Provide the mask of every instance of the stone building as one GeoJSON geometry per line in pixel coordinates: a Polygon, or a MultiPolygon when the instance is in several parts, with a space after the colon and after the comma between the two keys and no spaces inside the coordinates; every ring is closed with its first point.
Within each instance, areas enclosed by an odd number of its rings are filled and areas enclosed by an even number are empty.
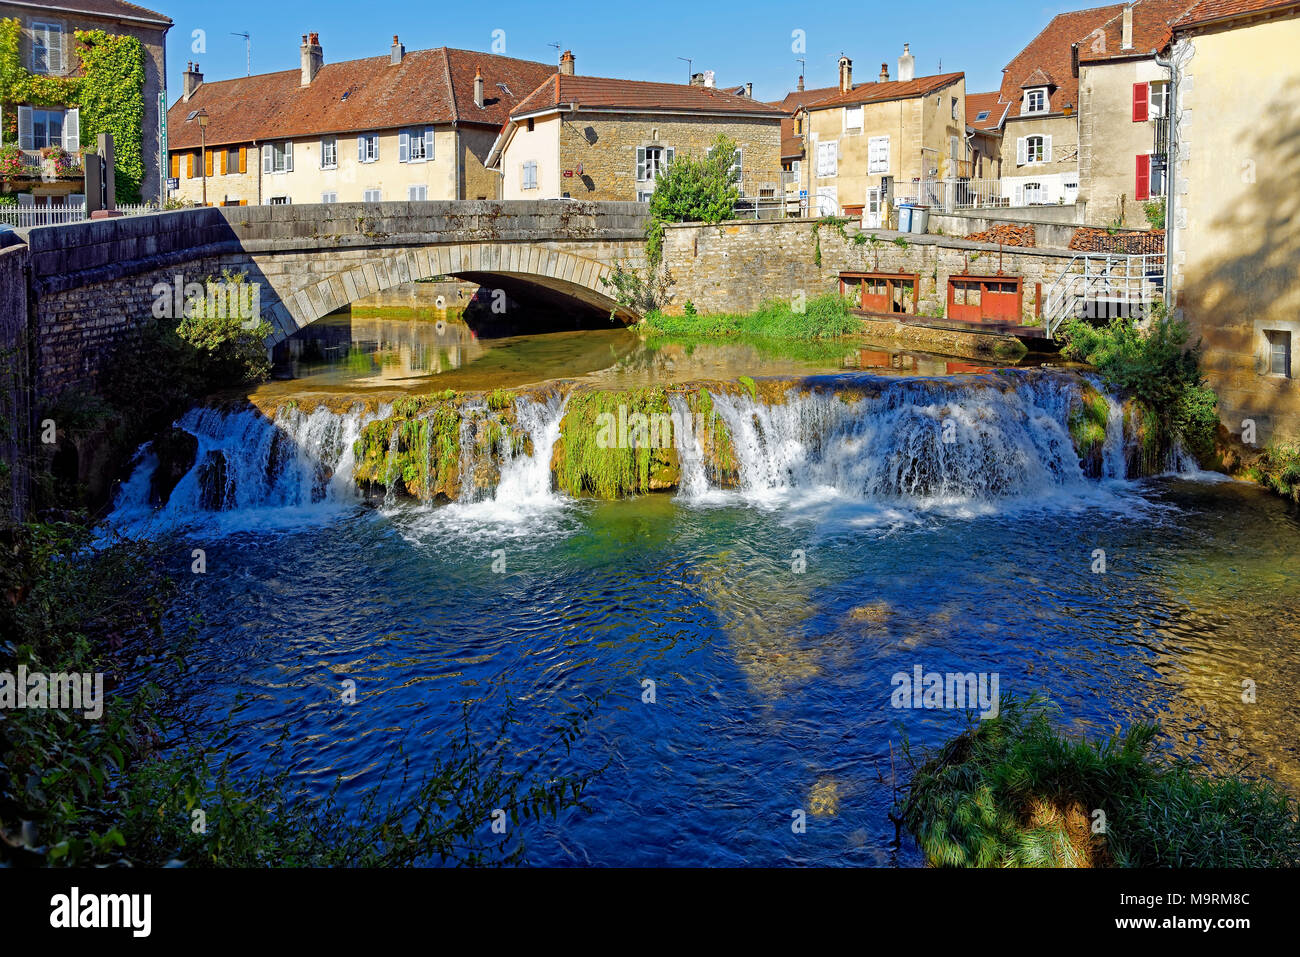
{"type": "Polygon", "coordinates": [[[1002,124],[1010,105],[1001,102],[999,91],[966,95],[966,132],[971,178],[978,180],[1000,180],[1002,165],[1001,154],[1002,124]]]}
{"type": "Polygon", "coordinates": [[[807,122],[807,160],[803,167],[804,186],[815,210],[823,215],[861,216],[866,227],[887,226],[891,204],[906,197],[917,198],[921,181],[967,174],[965,84],[963,72],[914,77],[914,59],[905,45],[897,78],[891,80],[887,64],[882,64],[877,82],[854,84],[851,60],[843,55],[839,61],[839,81],[836,93],[803,107],[795,119],[807,122]]]}
{"type": "MultiPolygon", "coordinates": [[[[165,89],[165,37],[173,22],[168,17],[123,0],[0,0],[0,21],[17,22],[19,68],[40,77],[71,78],[84,76],[77,32],[101,31],[114,36],[129,36],[140,40],[144,53],[143,114],[141,134],[142,173],[137,184],[134,176],[118,170],[119,193],[133,194],[137,186],[140,200],[157,202],[163,188],[161,163],[160,106],[165,89]]],[[[76,102],[0,102],[0,127],[4,146],[17,145],[23,154],[23,171],[4,178],[3,191],[16,194],[20,204],[42,205],[84,201],[84,174],[80,153],[83,146],[93,146],[95,131],[76,102]],[[69,157],[54,157],[56,147],[66,151],[69,157]]]]}
{"type": "Polygon", "coordinates": [[[1160,63],[1168,57],[1172,23],[1192,6],[1197,0],[1136,0],[1091,35],[1078,39],[1079,111],[1079,200],[1086,205],[1086,223],[1096,226],[1120,225],[1140,229],[1149,226],[1147,203],[1163,201],[1168,157],[1166,135],[1170,96],[1169,69],[1160,63]]]}
{"type": "Polygon", "coordinates": [[[178,181],[176,197],[208,205],[227,205],[499,198],[498,177],[484,163],[497,131],[515,105],[555,69],[537,62],[448,48],[407,52],[396,35],[387,55],[327,64],[318,33],[302,36],[299,69],[206,83],[197,63],[187,64],[182,95],[168,111],[172,145],[170,175],[178,181]]]}
{"type": "Polygon", "coordinates": [[[737,143],[735,161],[742,197],[776,202],[781,188],[781,110],[746,96],[702,84],[672,84],[574,75],[574,55],[564,52],[559,72],[547,79],[512,111],[492,147],[489,165],[501,174],[503,199],[567,198],[606,201],[649,201],[657,175],[677,156],[704,154],[722,133],[737,143]]]}
{"type": "Polygon", "coordinates": [[[1175,133],[1170,245],[1176,307],[1204,346],[1203,362],[1209,384],[1219,393],[1221,417],[1231,431],[1247,441],[1300,441],[1300,359],[1300,217],[1297,213],[1300,152],[1296,144],[1300,118],[1300,2],[1278,0],[1201,0],[1173,24],[1175,133]]]}

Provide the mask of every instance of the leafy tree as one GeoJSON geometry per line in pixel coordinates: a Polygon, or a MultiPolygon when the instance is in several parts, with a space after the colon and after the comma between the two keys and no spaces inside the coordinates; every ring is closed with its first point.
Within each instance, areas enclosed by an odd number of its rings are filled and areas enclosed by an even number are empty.
{"type": "Polygon", "coordinates": [[[658,176],[650,204],[650,221],[647,228],[647,255],[652,267],[661,260],[664,224],[671,222],[693,222],[718,223],[731,216],[740,194],[734,164],[737,145],[733,140],[720,133],[705,156],[699,158],[687,156],[677,158],[658,176]]]}

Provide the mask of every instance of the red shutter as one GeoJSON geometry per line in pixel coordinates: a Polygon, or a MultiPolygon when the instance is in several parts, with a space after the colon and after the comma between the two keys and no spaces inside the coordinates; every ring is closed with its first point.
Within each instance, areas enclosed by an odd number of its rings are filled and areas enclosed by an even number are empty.
{"type": "Polygon", "coordinates": [[[1145,83],[1138,83],[1133,85],[1133,122],[1146,122],[1149,117],[1149,85],[1145,83]]]}
{"type": "Polygon", "coordinates": [[[1150,199],[1150,156],[1146,154],[1136,155],[1136,169],[1135,200],[1144,201],[1150,199]]]}

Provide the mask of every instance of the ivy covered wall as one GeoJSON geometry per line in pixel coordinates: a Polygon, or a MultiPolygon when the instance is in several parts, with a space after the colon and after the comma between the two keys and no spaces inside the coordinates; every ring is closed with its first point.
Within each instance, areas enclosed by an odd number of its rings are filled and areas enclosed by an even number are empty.
{"type": "Polygon", "coordinates": [[[93,148],[99,133],[111,133],[114,139],[116,200],[120,203],[139,203],[144,172],[143,141],[145,69],[145,48],[137,37],[110,34],[102,30],[74,31],[74,40],[81,67],[75,76],[59,77],[34,74],[23,68],[21,52],[21,23],[15,19],[0,19],[0,103],[4,106],[0,143],[17,143],[17,105],[80,108],[80,145],[93,148]]]}

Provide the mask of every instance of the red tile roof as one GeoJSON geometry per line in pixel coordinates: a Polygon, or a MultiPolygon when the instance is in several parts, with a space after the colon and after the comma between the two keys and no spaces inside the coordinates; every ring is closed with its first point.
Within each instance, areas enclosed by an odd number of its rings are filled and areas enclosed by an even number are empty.
{"type": "Polygon", "coordinates": [[[1122,47],[1122,12],[1100,27],[1100,35],[1094,33],[1078,39],[1080,63],[1137,56],[1149,56],[1153,50],[1163,51],[1171,40],[1171,24],[1195,4],[1197,0],[1136,0],[1133,4],[1133,42],[1129,50],[1122,47]]]}
{"type": "Polygon", "coordinates": [[[1176,21],[1175,26],[1179,29],[1242,16],[1270,12],[1296,6],[1295,0],[1201,0],[1176,21]]]}
{"type": "Polygon", "coordinates": [[[1072,45],[1084,37],[1088,37],[1123,10],[1123,3],[1059,14],[1004,68],[1000,96],[1003,103],[1010,104],[1008,119],[1020,116],[1023,103],[1022,86],[1037,70],[1045,73],[1057,86],[1051,97],[1051,111],[1058,114],[1066,104],[1078,105],[1078,82],[1073,73],[1072,45]]]}
{"type": "Polygon", "coordinates": [[[174,22],[167,16],[123,0],[42,0],[38,3],[31,0],[6,0],[14,5],[36,7],[48,10],[66,10],[100,16],[152,21],[156,23],[169,25],[174,22]]]}
{"type": "Polygon", "coordinates": [[[710,87],[561,74],[555,73],[520,102],[511,112],[511,116],[519,116],[573,103],[580,109],[612,109],[649,112],[747,113],[779,117],[782,111],[763,102],[710,87]]]}
{"type": "Polygon", "coordinates": [[[795,134],[793,113],[801,107],[838,93],[838,86],[791,91],[782,100],[768,103],[788,114],[781,123],[782,144],[781,149],[781,159],[801,158],[805,151],[804,139],[795,134]]]}
{"type": "Polygon", "coordinates": [[[878,82],[859,84],[844,93],[837,93],[806,106],[810,110],[816,110],[926,96],[964,79],[964,72],[952,73],[920,77],[907,81],[878,82]]]}
{"type": "Polygon", "coordinates": [[[983,130],[996,130],[1006,109],[1006,104],[1002,103],[998,91],[982,93],[967,93],[965,98],[966,114],[966,125],[971,128],[983,130]],[[987,112],[986,117],[982,120],[978,119],[980,112],[987,112]]]}
{"type": "Polygon", "coordinates": [[[169,146],[175,150],[198,147],[201,136],[197,124],[184,122],[189,113],[204,108],[210,117],[206,136],[208,145],[234,144],[292,137],[386,129],[410,125],[454,123],[499,127],[516,104],[556,69],[546,64],[463,50],[440,48],[405,53],[401,63],[393,66],[388,55],[323,65],[309,86],[302,87],[300,69],[203,83],[187,103],[179,99],[168,112],[169,146]],[[480,68],[485,81],[484,107],[474,104],[474,77],[480,68]]]}

